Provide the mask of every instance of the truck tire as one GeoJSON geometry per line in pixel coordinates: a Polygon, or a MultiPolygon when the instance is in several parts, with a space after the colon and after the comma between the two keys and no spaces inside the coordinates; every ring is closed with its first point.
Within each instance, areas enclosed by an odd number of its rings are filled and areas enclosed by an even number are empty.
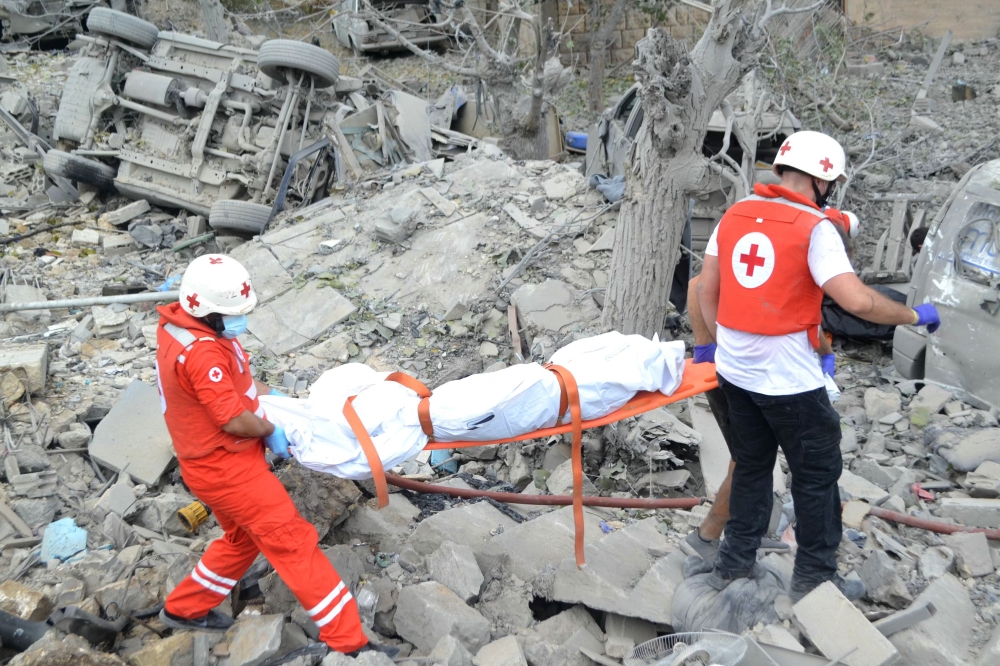
{"type": "Polygon", "coordinates": [[[57,150],[50,150],[44,154],[43,167],[46,173],[68,179],[79,183],[83,183],[97,187],[103,190],[113,190],[115,177],[117,172],[114,168],[97,161],[73,154],[57,150]]]}
{"type": "Polygon", "coordinates": [[[147,49],[151,48],[157,39],[159,31],[155,25],[139,18],[122,12],[103,7],[95,7],[87,17],[87,29],[91,32],[110,37],[117,38],[143,48],[147,49]]]}
{"type": "Polygon", "coordinates": [[[209,224],[214,230],[234,232],[243,235],[247,234],[256,235],[261,233],[266,223],[270,220],[273,207],[241,200],[219,200],[212,206],[209,217],[209,224]]]}
{"type": "Polygon", "coordinates": [[[282,70],[289,70],[306,73],[312,77],[316,88],[325,88],[335,85],[339,80],[340,65],[336,56],[322,48],[310,44],[292,40],[276,39],[264,42],[259,49],[257,62],[259,70],[268,76],[283,82],[286,81],[282,70]]]}

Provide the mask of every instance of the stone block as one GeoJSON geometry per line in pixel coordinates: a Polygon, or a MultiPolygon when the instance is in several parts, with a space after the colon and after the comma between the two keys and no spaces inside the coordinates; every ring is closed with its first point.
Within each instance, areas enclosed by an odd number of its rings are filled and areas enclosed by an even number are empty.
{"type": "Polygon", "coordinates": [[[971,472],[966,476],[965,485],[972,497],[976,497],[995,498],[1000,496],[1000,464],[992,461],[985,461],[978,466],[974,472],[971,472]]]}
{"type": "Polygon", "coordinates": [[[194,632],[181,632],[146,645],[140,650],[128,656],[129,666],[188,666],[193,663],[194,632]]]}
{"type": "Polygon", "coordinates": [[[912,400],[909,405],[911,412],[922,408],[927,410],[929,414],[936,414],[940,412],[948,402],[953,401],[953,395],[948,391],[940,387],[933,384],[926,384],[917,394],[912,400]]]}
{"type": "Polygon", "coordinates": [[[657,628],[654,624],[641,620],[611,613],[605,615],[605,626],[607,637],[604,647],[605,653],[610,657],[617,659],[622,659],[628,655],[632,648],[657,637],[657,628]]]}
{"type": "Polygon", "coordinates": [[[118,209],[114,211],[110,211],[101,215],[98,222],[102,224],[110,224],[116,226],[124,225],[133,219],[149,211],[151,206],[147,200],[140,199],[118,209]]]}
{"type": "Polygon", "coordinates": [[[885,491],[899,478],[899,474],[889,468],[883,467],[873,460],[866,459],[862,459],[857,461],[853,467],[853,473],[862,478],[874,484],[885,491]]]}
{"type": "Polygon", "coordinates": [[[324,540],[332,528],[347,520],[350,507],[356,504],[362,497],[361,492],[352,481],[313,471],[296,464],[285,468],[280,477],[282,484],[288,492],[301,515],[317,529],[320,541],[324,540]]]}
{"type": "Polygon", "coordinates": [[[443,636],[450,635],[455,637],[471,652],[476,652],[488,643],[491,635],[489,622],[479,613],[468,606],[446,586],[436,582],[430,581],[403,588],[399,595],[394,621],[398,635],[425,652],[432,650],[443,636]]]}
{"type": "Polygon", "coordinates": [[[510,635],[483,646],[477,653],[473,661],[474,666],[527,666],[527,662],[516,638],[510,635]]]}
{"type": "Polygon", "coordinates": [[[866,501],[875,506],[890,496],[888,492],[867,480],[844,469],[838,481],[840,489],[845,492],[852,498],[866,501]]]}
{"type": "Polygon", "coordinates": [[[89,449],[90,456],[102,465],[115,471],[119,471],[128,464],[127,473],[135,482],[150,485],[156,485],[174,458],[172,442],[161,411],[160,397],[156,388],[135,379],[126,389],[118,402],[96,428],[89,449]]]}
{"type": "Polygon", "coordinates": [[[977,577],[984,576],[994,573],[995,569],[993,565],[991,554],[985,534],[981,533],[956,533],[942,536],[945,543],[955,554],[957,569],[962,576],[969,577],[977,577]]]}
{"type": "Polygon", "coordinates": [[[467,546],[449,541],[445,541],[436,551],[427,557],[428,571],[433,579],[445,585],[466,603],[472,603],[478,599],[484,578],[472,550],[467,546]]]}
{"type": "Polygon", "coordinates": [[[472,666],[473,656],[458,639],[449,634],[441,637],[429,654],[425,663],[429,666],[472,666]]]}
{"type": "Polygon", "coordinates": [[[226,633],[226,638],[229,644],[229,655],[224,662],[226,666],[259,666],[278,653],[282,643],[282,633],[285,623],[283,615],[252,615],[240,617],[226,633]]]}
{"type": "Polygon", "coordinates": [[[91,229],[74,229],[71,236],[71,244],[78,246],[90,246],[99,244],[101,240],[100,234],[97,230],[91,229]]]}
{"type": "Polygon", "coordinates": [[[864,398],[864,403],[867,419],[872,422],[876,422],[883,417],[893,413],[901,411],[901,397],[898,391],[894,389],[884,391],[874,388],[869,388],[865,391],[864,398]]]}
{"type": "Polygon", "coordinates": [[[831,582],[826,582],[815,589],[792,607],[796,624],[809,641],[818,648],[822,655],[830,659],[838,658],[851,648],[856,647],[855,651],[841,660],[847,666],[888,666],[898,659],[898,651],[831,582]]]}
{"type": "Polygon", "coordinates": [[[421,555],[428,555],[438,549],[443,542],[447,540],[466,545],[478,554],[493,539],[492,532],[501,526],[505,533],[516,525],[515,521],[484,501],[436,513],[421,522],[407,540],[406,544],[421,555]]]}
{"type": "MultiPolygon", "coordinates": [[[[573,491],[573,481],[572,460],[567,460],[554,469],[546,482],[547,488],[550,493],[554,495],[571,495],[573,491]]],[[[583,477],[583,494],[586,496],[597,496],[599,493],[596,487],[585,474],[583,477]]]]}
{"type": "Polygon", "coordinates": [[[25,346],[11,345],[0,348],[0,372],[13,372],[27,389],[34,393],[40,392],[45,388],[47,373],[47,344],[25,346]]]}
{"type": "Polygon", "coordinates": [[[273,354],[282,355],[300,348],[316,340],[330,328],[344,320],[356,310],[355,306],[337,291],[313,281],[300,290],[290,291],[257,308],[249,315],[248,328],[253,335],[267,346],[273,354]]]}
{"type": "Polygon", "coordinates": [[[946,574],[929,585],[915,600],[915,604],[933,603],[937,611],[934,616],[910,628],[894,634],[889,639],[901,656],[901,663],[925,666],[965,666],[970,662],[969,647],[972,641],[972,631],[976,623],[976,609],[969,597],[966,587],[954,576],[946,574]]]}
{"type": "Polygon", "coordinates": [[[109,611],[109,606],[113,604],[117,610],[127,613],[132,613],[141,609],[147,608],[156,602],[155,598],[136,578],[129,581],[128,579],[106,585],[94,592],[93,596],[106,615],[109,611]]]}
{"type": "Polygon", "coordinates": [[[101,240],[101,245],[106,256],[117,256],[129,253],[137,249],[134,239],[129,234],[112,234],[104,236],[101,240]]]}
{"type": "Polygon", "coordinates": [[[389,505],[381,510],[366,504],[356,506],[337,533],[339,540],[348,540],[353,538],[372,543],[381,551],[398,552],[410,533],[413,522],[421,511],[402,495],[398,493],[391,493],[389,497],[389,505]]]}
{"type": "Polygon", "coordinates": [[[136,502],[135,493],[130,485],[121,481],[114,484],[103,493],[96,505],[97,521],[102,522],[107,513],[111,512],[124,518],[134,513],[136,502]]]}
{"type": "Polygon", "coordinates": [[[940,499],[941,516],[956,520],[965,526],[991,528],[1000,528],[1000,499],[964,498],[946,498],[940,499]]]}
{"type": "Polygon", "coordinates": [[[898,609],[903,608],[910,604],[913,600],[901,578],[891,557],[885,551],[877,550],[872,552],[860,569],[859,574],[866,587],[866,593],[869,598],[876,602],[885,604],[898,609]]]}
{"type": "Polygon", "coordinates": [[[0,584],[0,609],[25,620],[41,622],[48,618],[54,607],[53,601],[42,593],[16,581],[9,579],[0,584]]]}

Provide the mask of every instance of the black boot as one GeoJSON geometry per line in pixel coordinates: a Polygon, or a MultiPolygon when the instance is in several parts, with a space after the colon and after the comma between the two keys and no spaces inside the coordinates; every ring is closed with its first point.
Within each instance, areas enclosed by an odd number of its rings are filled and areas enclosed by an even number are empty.
{"type": "Polygon", "coordinates": [[[187,629],[205,631],[225,631],[233,625],[233,619],[213,609],[203,616],[199,618],[189,620],[173,615],[162,609],[159,614],[159,619],[167,626],[171,628],[183,630],[187,629]]]}

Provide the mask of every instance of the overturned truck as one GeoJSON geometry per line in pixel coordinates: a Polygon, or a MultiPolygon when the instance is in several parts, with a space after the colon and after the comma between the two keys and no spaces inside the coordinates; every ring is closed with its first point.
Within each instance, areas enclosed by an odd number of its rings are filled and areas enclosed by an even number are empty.
{"type": "Polygon", "coordinates": [[[86,44],[68,76],[52,134],[59,149],[47,152],[42,163],[48,173],[170,207],[208,216],[210,225],[217,230],[247,234],[259,233],[278,208],[323,198],[338,168],[336,153],[324,137],[327,126],[336,122],[332,113],[340,71],[336,56],[321,48],[297,41],[277,39],[264,42],[258,51],[222,44],[174,32],[162,31],[140,18],[105,8],[93,8],[87,19],[88,34],[77,37],[86,44]]]}

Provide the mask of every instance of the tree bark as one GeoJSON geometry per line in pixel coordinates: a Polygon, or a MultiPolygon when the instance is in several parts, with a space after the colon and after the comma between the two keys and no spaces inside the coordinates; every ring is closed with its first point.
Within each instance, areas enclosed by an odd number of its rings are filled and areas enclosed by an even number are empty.
{"type": "Polygon", "coordinates": [[[591,0],[590,5],[591,28],[590,41],[588,52],[589,67],[588,72],[588,105],[592,114],[599,115],[604,109],[603,87],[604,83],[604,74],[607,63],[608,47],[612,33],[620,22],[631,0],[617,0],[606,16],[602,16],[602,0],[591,0]]]}
{"type": "Polygon", "coordinates": [[[619,214],[602,325],[629,334],[637,333],[649,337],[661,331],[668,305],[669,294],[690,199],[698,194],[712,192],[727,180],[739,182],[732,172],[701,155],[711,115],[738,85],[744,74],[755,66],[753,55],[762,40],[755,16],[761,5],[755,0],[723,0],[717,3],[706,31],[689,54],[662,29],[652,29],[637,46],[636,77],[643,85],[639,94],[645,118],[633,145],[631,167],[627,174],[626,195],[619,214]]]}

